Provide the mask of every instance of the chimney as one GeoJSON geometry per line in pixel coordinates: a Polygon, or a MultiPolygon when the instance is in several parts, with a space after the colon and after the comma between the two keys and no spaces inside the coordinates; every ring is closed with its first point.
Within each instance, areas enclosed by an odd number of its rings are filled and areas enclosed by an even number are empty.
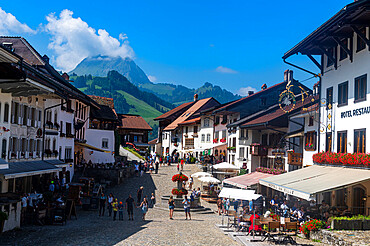
{"type": "Polygon", "coordinates": [[[69,81],[69,75],[68,74],[64,72],[62,75],[62,76],[65,80],[69,81]]]}
{"type": "Polygon", "coordinates": [[[254,95],[254,91],[248,91],[248,96],[252,95],[253,93],[254,95]]]}
{"type": "Polygon", "coordinates": [[[194,102],[198,101],[198,94],[194,94],[194,102]]]}
{"type": "Polygon", "coordinates": [[[49,64],[49,57],[45,54],[42,58],[45,63],[49,64]]]}
{"type": "Polygon", "coordinates": [[[7,42],[3,42],[2,44],[6,50],[7,49],[9,51],[13,52],[14,51],[13,47],[13,43],[7,42]]]}
{"type": "Polygon", "coordinates": [[[264,90],[268,87],[266,86],[268,85],[264,84],[261,86],[261,90],[264,90]]]}
{"type": "Polygon", "coordinates": [[[293,71],[288,69],[289,70],[284,71],[284,82],[294,81],[293,80],[293,71]]]}

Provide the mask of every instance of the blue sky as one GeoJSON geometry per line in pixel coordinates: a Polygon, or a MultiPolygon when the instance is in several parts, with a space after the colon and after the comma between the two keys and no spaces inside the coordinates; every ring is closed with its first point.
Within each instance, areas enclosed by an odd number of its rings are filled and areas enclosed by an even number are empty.
{"type": "MultiPolygon", "coordinates": [[[[281,60],[283,54],[351,1],[336,0],[330,1],[230,1],[116,1],[36,1],[10,1],[6,0],[1,2],[0,22],[4,23],[4,18],[8,18],[8,25],[0,24],[0,34],[24,36],[40,53],[49,55],[54,66],[67,71],[86,56],[94,54],[131,56],[153,81],[180,84],[190,87],[198,87],[208,81],[236,93],[246,91],[248,87],[259,89],[262,84],[272,85],[282,81],[284,69],[293,69],[281,60]],[[9,20],[9,15],[13,15],[16,19],[9,20]],[[99,28],[105,31],[98,32],[99,28]]],[[[289,59],[312,70],[316,69],[306,57],[296,56],[289,59]]],[[[311,75],[294,70],[294,76],[300,80],[308,79],[311,75]]],[[[316,82],[316,78],[304,82],[309,86],[316,82]]]]}

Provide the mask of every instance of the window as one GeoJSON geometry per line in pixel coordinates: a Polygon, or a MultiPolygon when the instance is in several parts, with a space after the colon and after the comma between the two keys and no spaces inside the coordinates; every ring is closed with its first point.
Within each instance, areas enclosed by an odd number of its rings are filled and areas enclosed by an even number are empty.
{"type": "MultiPolygon", "coordinates": [[[[366,43],[361,39],[359,35],[357,35],[357,47],[356,52],[358,52],[366,48],[366,43]]],[[[360,28],[359,27],[360,32],[366,37],[366,28],[364,27],[360,28]]]]}
{"type": "Polygon", "coordinates": [[[138,136],[134,136],[134,142],[137,142],[138,140],[138,136]]]}
{"type": "MultiPolygon", "coordinates": [[[[331,47],[333,48],[329,48],[327,51],[331,58],[333,58],[335,61],[336,57],[336,47],[331,47]]],[[[327,56],[327,67],[329,67],[335,63],[327,56]]]]}
{"type": "Polygon", "coordinates": [[[359,153],[366,153],[366,129],[356,129],[358,130],[354,130],[354,152],[359,153]]]}
{"type": "Polygon", "coordinates": [[[5,103],[4,108],[4,114],[3,121],[5,122],[9,122],[9,104],[7,103],[5,103]]]}
{"type": "Polygon", "coordinates": [[[36,127],[36,110],[35,108],[31,108],[30,110],[30,114],[29,117],[31,122],[31,126],[34,127],[36,127]]]}
{"type": "Polygon", "coordinates": [[[240,129],[240,139],[247,139],[248,137],[248,130],[246,129],[240,129]]]}
{"type": "Polygon", "coordinates": [[[201,137],[201,142],[205,142],[205,134],[202,134],[201,137]]]}
{"type": "Polygon", "coordinates": [[[314,116],[310,116],[309,119],[308,126],[313,126],[314,124],[314,116]]]}
{"type": "Polygon", "coordinates": [[[239,152],[239,158],[244,158],[244,147],[240,147],[239,152]]]}
{"type": "Polygon", "coordinates": [[[226,124],[227,122],[227,115],[223,115],[222,121],[221,124],[226,124]]]}
{"type": "MultiPolygon", "coordinates": [[[[348,55],[347,54],[345,50],[344,49],[340,47],[340,54],[339,59],[340,61],[346,59],[348,55]]],[[[342,40],[341,39],[341,43],[347,48],[348,48],[348,39],[346,38],[342,40]]]]}
{"type": "Polygon", "coordinates": [[[326,93],[326,103],[327,109],[332,109],[333,99],[333,87],[329,87],[331,88],[327,88],[326,93]]]}
{"type": "Polygon", "coordinates": [[[226,130],[223,130],[222,133],[222,138],[225,138],[226,140],[226,130]]]}
{"type": "Polygon", "coordinates": [[[185,134],[188,134],[188,127],[185,127],[185,134]]]}
{"type": "Polygon", "coordinates": [[[69,160],[72,159],[72,148],[68,147],[68,149],[66,146],[65,151],[65,160],[69,160]]]}
{"type": "Polygon", "coordinates": [[[194,134],[197,134],[198,132],[198,126],[194,126],[194,131],[193,129],[194,134]]]}
{"type": "Polygon", "coordinates": [[[233,140],[232,147],[236,147],[236,137],[234,137],[233,140]]]}
{"type": "Polygon", "coordinates": [[[209,127],[209,119],[207,118],[205,119],[204,120],[204,127],[209,127]]]}
{"type": "Polygon", "coordinates": [[[326,135],[326,152],[332,152],[332,146],[331,148],[332,144],[332,134],[331,132],[327,132],[326,135]]]}
{"type": "Polygon", "coordinates": [[[316,139],[317,133],[314,131],[310,131],[305,134],[305,150],[308,151],[315,151],[316,149],[316,139]]]}
{"type": "Polygon", "coordinates": [[[62,160],[62,148],[60,145],[59,150],[59,160],[62,160]]]}
{"type": "Polygon", "coordinates": [[[6,154],[7,150],[6,152],[7,148],[7,140],[4,138],[2,141],[2,147],[1,154],[1,158],[5,160],[6,159],[6,155],[8,154],[6,154]]]}
{"type": "Polygon", "coordinates": [[[220,118],[221,117],[217,116],[215,118],[215,125],[218,125],[220,122],[220,118]]]}
{"type": "Polygon", "coordinates": [[[355,78],[355,103],[358,102],[364,101],[366,100],[367,86],[367,76],[366,74],[359,77],[355,78]]]}
{"type": "Polygon", "coordinates": [[[337,134],[338,138],[337,136],[337,152],[340,153],[346,153],[347,151],[347,131],[338,131],[337,134]]]}
{"type": "Polygon", "coordinates": [[[13,111],[12,118],[12,122],[10,123],[17,124],[18,124],[19,116],[19,104],[15,102],[13,102],[12,105],[12,113],[13,111]]]}
{"type": "Polygon", "coordinates": [[[28,106],[24,105],[23,108],[23,125],[27,125],[28,115],[28,110],[29,110],[28,106]]]}
{"type": "Polygon", "coordinates": [[[58,115],[57,111],[55,111],[54,116],[54,123],[57,123],[58,121],[58,115]]]}
{"type": "Polygon", "coordinates": [[[348,105],[348,81],[343,83],[342,83],[338,85],[338,106],[348,105]]]}
{"type": "Polygon", "coordinates": [[[267,142],[268,136],[267,134],[263,134],[262,137],[262,143],[261,144],[265,146],[267,146],[267,142]]]}
{"type": "Polygon", "coordinates": [[[66,135],[71,135],[72,133],[72,127],[71,123],[68,123],[67,121],[66,126],[66,135]]]}
{"type": "Polygon", "coordinates": [[[194,147],[194,138],[185,138],[185,146],[190,147],[194,147]]]}
{"type": "Polygon", "coordinates": [[[102,141],[102,148],[106,148],[107,150],[108,146],[108,139],[107,138],[103,138],[102,141]]]}
{"type": "Polygon", "coordinates": [[[60,121],[60,134],[64,133],[63,132],[63,121],[60,121]]]}
{"type": "Polygon", "coordinates": [[[207,134],[207,139],[206,140],[208,144],[211,140],[211,135],[209,134],[207,134]]]}
{"type": "Polygon", "coordinates": [[[215,134],[215,139],[218,139],[219,137],[219,131],[216,131],[215,134]]]}

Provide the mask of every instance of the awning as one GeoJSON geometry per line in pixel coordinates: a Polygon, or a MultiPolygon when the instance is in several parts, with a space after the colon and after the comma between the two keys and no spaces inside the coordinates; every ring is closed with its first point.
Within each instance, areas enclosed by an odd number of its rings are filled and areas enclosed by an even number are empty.
{"type": "Polygon", "coordinates": [[[221,197],[233,199],[246,200],[250,201],[251,200],[255,200],[262,196],[258,194],[255,194],[255,190],[246,190],[240,189],[226,188],[222,188],[221,193],[220,191],[219,197],[221,197]]]}
{"type": "Polygon", "coordinates": [[[227,162],[223,162],[212,166],[214,168],[212,169],[221,170],[238,170],[241,168],[234,166],[236,165],[231,164],[227,162]]]}
{"type": "Polygon", "coordinates": [[[314,195],[320,193],[340,189],[360,183],[370,179],[370,170],[341,167],[314,165],[309,167],[297,170],[263,179],[259,181],[260,184],[285,193],[307,200],[315,200],[314,195]]]}
{"type": "Polygon", "coordinates": [[[89,149],[101,152],[110,153],[111,153],[111,151],[103,150],[101,149],[88,144],[84,143],[75,142],[75,144],[76,144],[89,149]]]}
{"type": "Polygon", "coordinates": [[[273,176],[273,174],[264,173],[260,172],[253,172],[251,173],[234,177],[226,179],[222,182],[224,183],[241,188],[246,189],[252,185],[258,184],[260,179],[268,178],[269,177],[273,176]]]}
{"type": "Polygon", "coordinates": [[[57,167],[64,168],[62,167],[67,167],[71,164],[70,163],[66,163],[58,159],[54,159],[52,160],[48,160],[44,161],[46,162],[53,165],[57,167]]]}
{"type": "Polygon", "coordinates": [[[59,171],[63,170],[61,168],[54,166],[56,165],[51,164],[46,161],[40,161],[34,161],[12,162],[8,162],[9,168],[5,169],[0,169],[0,174],[4,175],[5,179],[16,178],[28,176],[39,175],[39,174],[50,173],[59,171]]]}
{"type": "Polygon", "coordinates": [[[304,135],[304,131],[302,130],[297,130],[299,131],[294,131],[290,133],[288,133],[285,137],[286,139],[290,138],[299,137],[303,137],[304,135]]]}

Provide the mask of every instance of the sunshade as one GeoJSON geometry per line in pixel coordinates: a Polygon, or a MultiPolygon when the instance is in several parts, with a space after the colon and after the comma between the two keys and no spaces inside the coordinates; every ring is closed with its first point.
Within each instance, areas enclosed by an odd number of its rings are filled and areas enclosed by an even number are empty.
{"type": "Polygon", "coordinates": [[[251,173],[234,177],[223,180],[223,184],[224,183],[234,186],[244,189],[248,189],[249,186],[256,184],[258,184],[260,179],[263,179],[274,175],[272,174],[265,173],[259,172],[253,172],[251,173]]]}
{"type": "Polygon", "coordinates": [[[209,177],[213,176],[209,173],[203,172],[197,172],[191,175],[191,177],[195,178],[205,177],[209,177]]]}
{"type": "Polygon", "coordinates": [[[214,165],[213,166],[214,169],[219,170],[239,170],[240,168],[227,162],[224,162],[214,165]]]}
{"type": "Polygon", "coordinates": [[[213,177],[202,177],[198,179],[201,180],[199,181],[206,183],[213,183],[211,184],[221,183],[221,181],[213,177]]]}
{"type": "Polygon", "coordinates": [[[370,179],[370,170],[341,167],[314,165],[305,168],[278,175],[260,180],[260,184],[271,188],[306,200],[315,200],[315,194],[334,190],[354,185],[370,179]]]}
{"type": "Polygon", "coordinates": [[[112,152],[110,151],[104,150],[88,144],[84,143],[80,143],[76,142],[76,144],[81,146],[84,147],[85,147],[89,149],[101,152],[110,153],[112,152]]]}
{"type": "Polygon", "coordinates": [[[231,199],[246,200],[250,201],[251,200],[255,200],[262,196],[258,194],[255,194],[255,190],[233,189],[235,188],[222,188],[221,193],[220,191],[219,197],[229,198],[231,199]]]}

